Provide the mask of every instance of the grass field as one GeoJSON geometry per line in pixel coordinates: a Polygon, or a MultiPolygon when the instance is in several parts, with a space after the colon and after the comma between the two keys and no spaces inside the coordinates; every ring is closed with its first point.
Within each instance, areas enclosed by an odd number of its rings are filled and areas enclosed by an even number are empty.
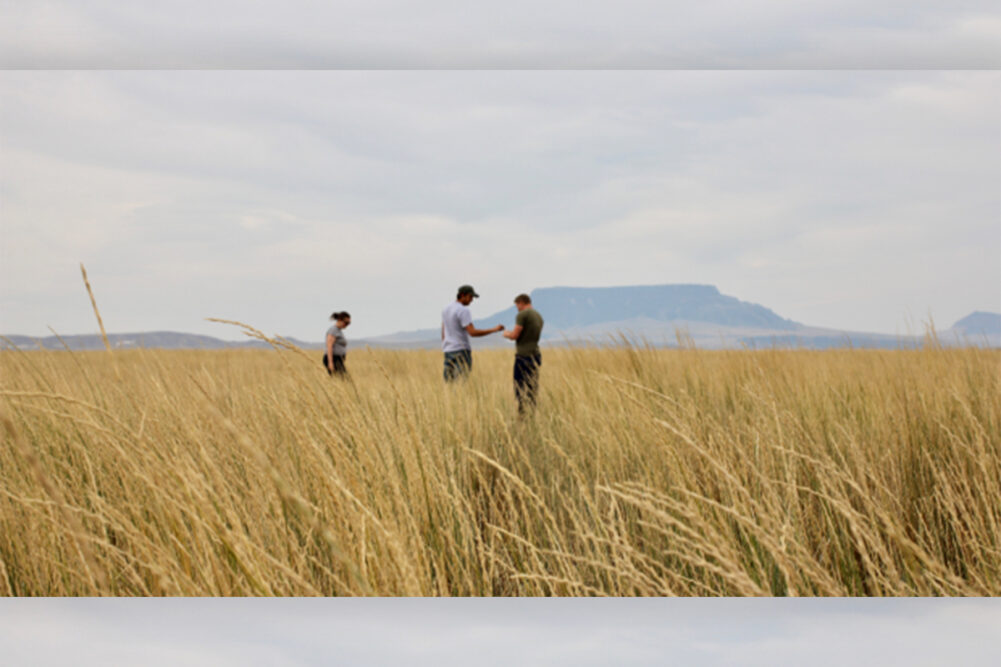
{"type": "Polygon", "coordinates": [[[921,350],[717,351],[610,348],[545,350],[539,411],[521,422],[515,414],[509,352],[477,352],[472,379],[456,388],[442,385],[440,353],[429,351],[351,351],[352,383],[326,377],[314,351],[230,351],[0,352],[0,595],[1001,595],[1001,352],[930,347],[921,350]]]}

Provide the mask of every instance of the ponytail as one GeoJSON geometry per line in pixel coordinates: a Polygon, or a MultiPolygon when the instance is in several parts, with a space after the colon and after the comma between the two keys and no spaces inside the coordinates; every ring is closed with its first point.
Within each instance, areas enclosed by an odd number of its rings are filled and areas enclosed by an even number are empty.
{"type": "Polygon", "coordinates": [[[341,320],[348,319],[352,316],[346,311],[335,311],[330,317],[331,320],[339,321],[341,320]]]}

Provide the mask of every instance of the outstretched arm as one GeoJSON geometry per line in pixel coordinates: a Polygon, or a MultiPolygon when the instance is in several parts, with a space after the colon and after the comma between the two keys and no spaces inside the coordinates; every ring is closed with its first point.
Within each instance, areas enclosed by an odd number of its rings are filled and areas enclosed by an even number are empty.
{"type": "Polygon", "coordinates": [[[480,337],[504,330],[504,325],[498,325],[490,329],[476,329],[472,323],[466,326],[466,331],[473,337],[480,337]]]}
{"type": "Polygon", "coordinates": [[[513,340],[517,340],[520,335],[522,331],[523,327],[522,325],[517,325],[509,331],[505,331],[502,335],[506,338],[513,340]]]}

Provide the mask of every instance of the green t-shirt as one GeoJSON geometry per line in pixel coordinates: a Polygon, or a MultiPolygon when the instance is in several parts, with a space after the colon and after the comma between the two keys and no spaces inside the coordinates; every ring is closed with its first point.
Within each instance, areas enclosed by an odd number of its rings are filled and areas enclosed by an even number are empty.
{"type": "Polygon", "coordinates": [[[516,341],[516,354],[519,356],[529,356],[539,353],[539,348],[538,343],[544,323],[542,316],[531,306],[517,313],[516,320],[516,325],[520,325],[522,329],[516,341]]]}

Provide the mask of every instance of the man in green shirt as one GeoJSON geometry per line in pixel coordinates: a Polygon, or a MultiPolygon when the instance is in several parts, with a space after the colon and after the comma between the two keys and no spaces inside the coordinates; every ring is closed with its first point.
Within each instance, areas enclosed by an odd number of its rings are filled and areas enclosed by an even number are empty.
{"type": "Polygon", "coordinates": [[[519,294],[514,301],[518,312],[514,328],[503,333],[504,337],[516,341],[516,352],[514,368],[514,376],[515,394],[518,401],[519,414],[524,414],[525,410],[535,406],[538,391],[539,371],[542,361],[538,343],[544,323],[542,316],[533,308],[530,296],[526,294],[519,294]]]}

